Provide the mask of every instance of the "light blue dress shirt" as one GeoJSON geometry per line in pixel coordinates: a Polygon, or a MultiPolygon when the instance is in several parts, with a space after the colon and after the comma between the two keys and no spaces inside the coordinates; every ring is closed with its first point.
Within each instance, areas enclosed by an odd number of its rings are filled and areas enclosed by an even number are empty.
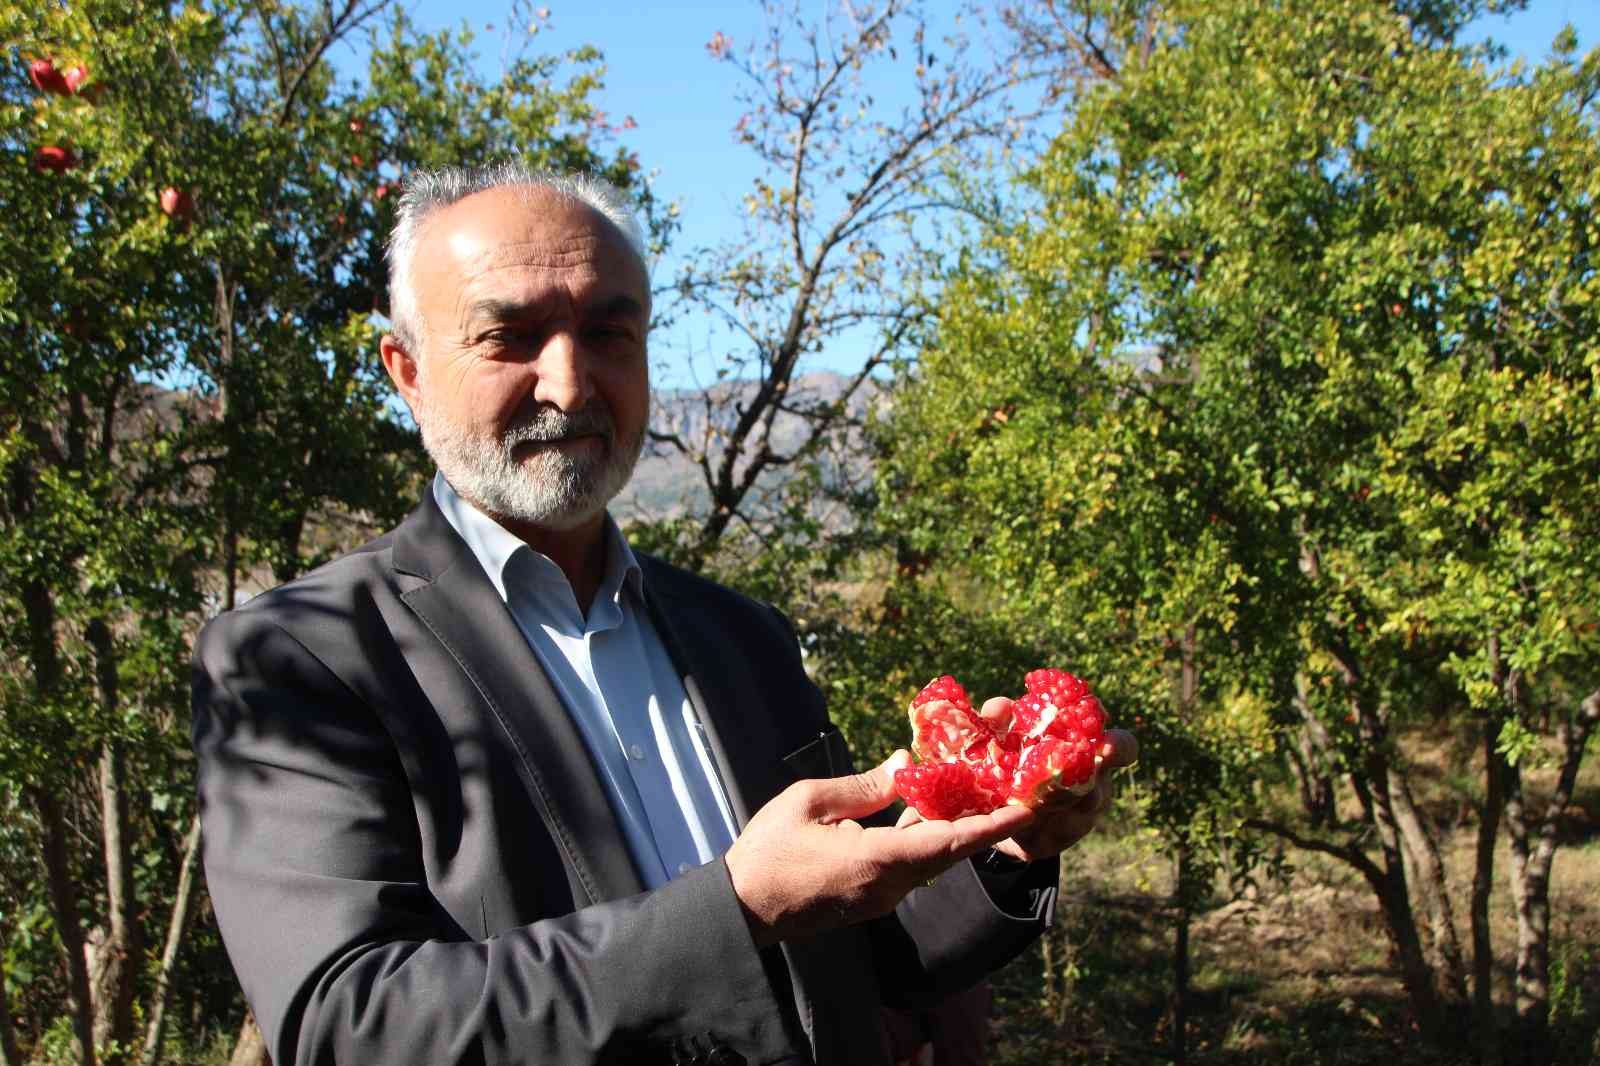
{"type": "Polygon", "coordinates": [[[734,819],[709,751],[703,728],[646,609],[642,571],[616,524],[607,517],[605,572],[586,619],[562,570],[458,495],[440,473],[433,481],[434,498],[448,521],[462,537],[505,602],[584,738],[646,887],[653,888],[724,853],[736,834],[734,819]]]}

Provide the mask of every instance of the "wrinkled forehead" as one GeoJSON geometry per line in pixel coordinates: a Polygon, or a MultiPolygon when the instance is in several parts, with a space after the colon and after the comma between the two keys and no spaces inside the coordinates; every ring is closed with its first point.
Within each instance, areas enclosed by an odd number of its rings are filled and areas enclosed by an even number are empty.
{"type": "Polygon", "coordinates": [[[648,282],[636,253],[625,234],[609,219],[588,205],[548,189],[526,186],[497,188],[475,194],[439,211],[430,219],[418,251],[417,276],[426,295],[449,298],[449,291],[473,280],[521,269],[579,280],[598,280],[636,291],[641,304],[648,304],[648,282]]]}

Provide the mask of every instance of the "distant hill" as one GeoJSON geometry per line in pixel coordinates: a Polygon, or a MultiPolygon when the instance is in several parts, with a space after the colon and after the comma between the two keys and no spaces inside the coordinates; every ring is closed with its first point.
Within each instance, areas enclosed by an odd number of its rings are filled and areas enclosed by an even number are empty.
{"type": "MultiPolygon", "coordinates": [[[[674,517],[688,513],[704,513],[709,501],[700,467],[669,445],[647,442],[632,481],[611,507],[618,520],[674,517]]],[[[722,383],[706,389],[657,390],[650,425],[657,432],[674,434],[684,441],[715,443],[719,434],[731,429],[737,417],[738,399],[756,392],[755,382],[722,383]]],[[[830,372],[820,372],[797,377],[790,389],[788,404],[799,407],[836,401],[848,383],[846,376],[830,372]]],[[[800,441],[803,422],[798,416],[781,412],[775,423],[774,446],[780,449],[791,448],[800,441]]],[[[883,392],[869,381],[850,401],[850,413],[859,418],[883,392]]],[[[864,462],[857,456],[845,460],[853,465],[846,473],[852,476],[865,475],[864,462]]],[[[774,484],[780,483],[784,471],[773,472],[774,484]]]]}

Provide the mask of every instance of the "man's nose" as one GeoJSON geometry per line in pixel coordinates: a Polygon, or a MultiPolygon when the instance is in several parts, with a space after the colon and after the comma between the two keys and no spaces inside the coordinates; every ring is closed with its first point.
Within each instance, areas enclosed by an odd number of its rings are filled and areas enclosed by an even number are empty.
{"type": "Polygon", "coordinates": [[[536,380],[534,388],[534,398],[537,402],[554,406],[566,412],[573,412],[586,406],[593,397],[594,387],[588,364],[587,355],[572,333],[561,329],[548,337],[535,364],[536,380]]]}

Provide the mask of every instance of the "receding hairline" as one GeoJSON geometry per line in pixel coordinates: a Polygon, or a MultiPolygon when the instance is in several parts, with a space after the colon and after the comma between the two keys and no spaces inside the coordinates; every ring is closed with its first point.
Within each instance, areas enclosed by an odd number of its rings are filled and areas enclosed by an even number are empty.
{"type": "Polygon", "coordinates": [[[528,184],[496,186],[478,190],[451,202],[441,205],[417,218],[412,262],[407,264],[409,274],[415,271],[415,256],[433,236],[436,226],[447,221],[446,216],[485,196],[500,194],[515,196],[520,206],[537,210],[540,201],[552,199],[560,205],[576,209],[595,225],[598,239],[611,241],[626,251],[628,257],[638,265],[646,284],[648,302],[648,271],[629,235],[608,215],[583,199],[544,185],[528,184]]]}
{"type": "Polygon", "coordinates": [[[424,324],[413,320],[418,314],[413,283],[415,257],[434,225],[450,209],[491,191],[508,190],[529,207],[552,195],[557,202],[584,207],[592,217],[603,220],[601,231],[620,239],[645,281],[645,306],[648,313],[650,269],[644,235],[632,205],[623,190],[595,174],[534,169],[517,159],[472,167],[446,167],[415,172],[405,180],[395,225],[386,247],[392,331],[406,344],[418,340],[413,329],[424,324]]]}

